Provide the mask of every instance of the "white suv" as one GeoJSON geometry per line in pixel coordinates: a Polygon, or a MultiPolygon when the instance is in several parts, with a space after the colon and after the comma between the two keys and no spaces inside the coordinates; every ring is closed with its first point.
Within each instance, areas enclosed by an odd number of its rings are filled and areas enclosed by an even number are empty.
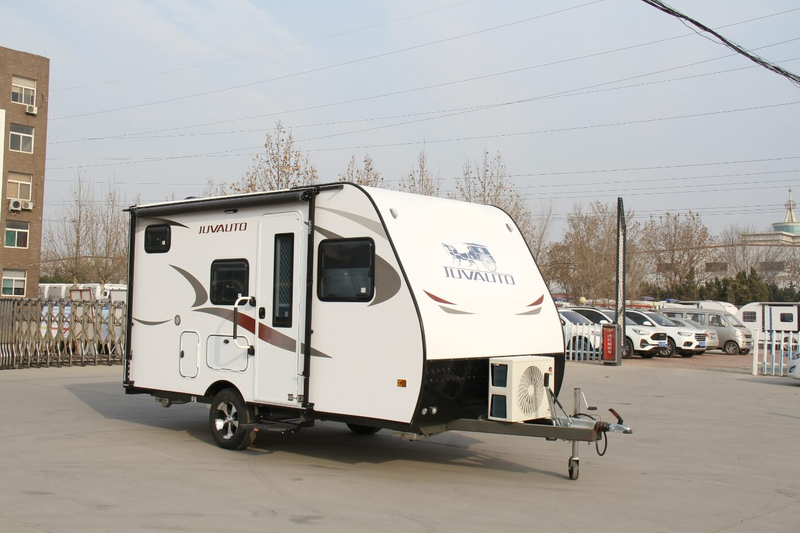
{"type": "MultiPolygon", "coordinates": [[[[623,346],[622,355],[625,359],[631,357],[634,353],[639,355],[643,358],[651,358],[667,348],[667,333],[661,330],[653,327],[639,326],[626,315],[625,340],[623,346]]],[[[571,307],[570,309],[584,316],[596,324],[613,323],[613,314],[611,310],[588,307],[571,307]]]]}
{"type": "Polygon", "coordinates": [[[638,324],[646,326],[653,325],[665,330],[668,336],[667,343],[667,348],[663,354],[665,357],[672,357],[676,352],[683,357],[691,357],[698,353],[702,353],[706,348],[706,335],[681,326],[662,316],[652,312],[644,312],[636,310],[626,310],[626,316],[629,317],[638,324]]]}

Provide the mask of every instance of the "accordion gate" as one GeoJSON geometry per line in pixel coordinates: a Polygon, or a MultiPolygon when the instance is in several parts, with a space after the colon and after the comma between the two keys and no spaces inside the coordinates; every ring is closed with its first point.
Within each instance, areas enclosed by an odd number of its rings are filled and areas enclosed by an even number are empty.
{"type": "Polygon", "coordinates": [[[118,364],[122,362],[126,344],[127,306],[125,302],[102,300],[51,300],[4,298],[0,300],[0,369],[97,364],[118,364]]]}

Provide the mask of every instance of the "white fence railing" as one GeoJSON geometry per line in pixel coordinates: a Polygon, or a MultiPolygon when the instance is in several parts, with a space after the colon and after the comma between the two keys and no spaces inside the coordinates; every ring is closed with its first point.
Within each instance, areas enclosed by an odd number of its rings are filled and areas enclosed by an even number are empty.
{"type": "Polygon", "coordinates": [[[2,298],[0,302],[0,369],[87,364],[116,364],[122,362],[126,341],[126,303],[97,300],[80,301],[66,300],[53,301],[49,300],[2,298]]]}
{"type": "Polygon", "coordinates": [[[771,330],[764,332],[754,331],[753,368],[752,375],[763,375],[782,376],[787,373],[790,363],[797,358],[800,344],[800,333],[788,331],[771,330]]]}
{"type": "Polygon", "coordinates": [[[598,324],[578,324],[566,323],[564,327],[566,354],[566,359],[570,361],[597,362],[601,362],[603,346],[602,339],[602,325],[598,324]]]}

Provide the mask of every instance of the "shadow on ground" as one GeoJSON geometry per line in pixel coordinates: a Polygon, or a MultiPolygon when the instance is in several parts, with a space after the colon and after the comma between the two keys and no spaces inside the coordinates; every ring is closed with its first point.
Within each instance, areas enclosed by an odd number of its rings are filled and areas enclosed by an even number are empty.
{"type": "MultiPolygon", "coordinates": [[[[316,426],[291,434],[260,432],[254,445],[242,453],[253,455],[283,453],[320,459],[342,464],[342,468],[361,463],[379,464],[400,461],[445,465],[454,465],[508,472],[537,473],[562,478],[564,474],[533,468],[501,458],[500,453],[489,451],[490,444],[460,432],[448,432],[416,442],[410,442],[392,437],[390,430],[383,430],[372,436],[355,435],[343,424],[331,422],[317,422],[316,426]]],[[[67,385],[66,390],[105,418],[166,430],[185,433],[211,447],[217,448],[209,430],[207,405],[202,404],[175,405],[165,409],[149,395],[125,395],[120,381],[67,385]]],[[[153,432],[152,439],[167,438],[153,432]]],[[[219,453],[233,453],[220,449],[219,453]]]]}

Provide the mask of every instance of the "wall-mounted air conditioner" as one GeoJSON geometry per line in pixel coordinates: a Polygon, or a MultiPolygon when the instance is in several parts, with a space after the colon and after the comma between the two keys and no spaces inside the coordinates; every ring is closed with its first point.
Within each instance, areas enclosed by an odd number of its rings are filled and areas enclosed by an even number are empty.
{"type": "Polygon", "coordinates": [[[27,211],[33,210],[35,204],[31,201],[21,201],[21,209],[24,210],[29,210],[27,211]]]}
{"type": "Polygon", "coordinates": [[[37,115],[38,111],[37,107],[33,105],[27,105],[26,108],[26,113],[32,115],[37,115]]]}
{"type": "Polygon", "coordinates": [[[12,199],[10,200],[9,201],[9,207],[8,205],[9,210],[13,212],[17,212],[21,210],[22,208],[22,201],[18,199],[12,199]]]}
{"type": "Polygon", "coordinates": [[[489,409],[488,418],[492,420],[514,422],[546,418],[552,418],[547,389],[554,390],[554,361],[552,357],[538,356],[521,356],[515,357],[490,358],[489,391],[489,409]]]}

